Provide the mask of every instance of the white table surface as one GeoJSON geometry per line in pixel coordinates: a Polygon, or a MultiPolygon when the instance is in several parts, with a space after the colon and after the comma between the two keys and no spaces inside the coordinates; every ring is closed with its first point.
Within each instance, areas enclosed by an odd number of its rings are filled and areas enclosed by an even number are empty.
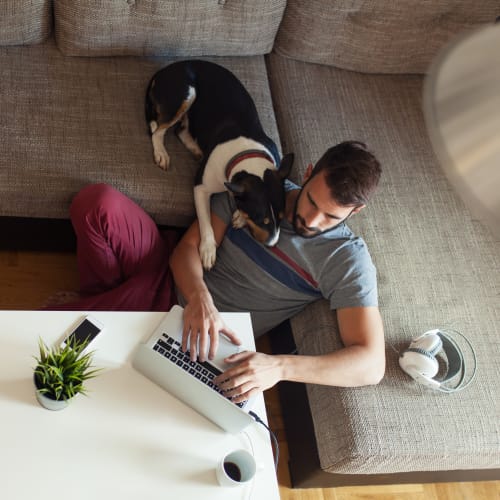
{"type": "MultiPolygon", "coordinates": [[[[2,451],[0,461],[0,498],[9,500],[52,499],[59,495],[70,500],[183,499],[280,499],[268,432],[261,425],[253,424],[237,436],[228,434],[138,373],[130,365],[131,354],[138,342],[147,338],[165,313],[119,312],[91,312],[107,328],[91,345],[96,352],[94,365],[105,367],[98,377],[87,382],[89,397],[80,395],[64,410],[55,412],[44,409],[36,401],[32,376],[40,337],[48,344],[58,342],[84,312],[0,311],[0,441],[2,451]],[[239,447],[253,451],[256,458],[263,466],[252,483],[234,488],[218,486],[215,474],[216,464],[225,453],[239,447]]],[[[246,345],[254,345],[248,314],[224,314],[227,324],[237,331],[246,345]]],[[[252,409],[265,420],[264,398],[260,397],[252,409]]]]}

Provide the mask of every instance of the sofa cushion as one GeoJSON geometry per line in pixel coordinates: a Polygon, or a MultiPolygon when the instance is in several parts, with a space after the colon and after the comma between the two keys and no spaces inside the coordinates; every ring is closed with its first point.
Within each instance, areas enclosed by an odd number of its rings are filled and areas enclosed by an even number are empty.
{"type": "MultiPolygon", "coordinates": [[[[272,54],[267,58],[271,87],[283,148],[296,153],[296,165],[304,168],[308,162],[315,162],[328,147],[343,140],[354,139],[365,141],[382,163],[383,172],[379,191],[365,210],[351,219],[348,225],[366,240],[378,272],[380,308],[385,327],[387,365],[386,376],[379,385],[359,388],[334,388],[308,384],[307,389],[321,464],[324,471],[351,474],[369,474],[414,471],[495,468],[500,466],[498,447],[500,440],[500,400],[498,396],[499,346],[500,242],[470,214],[447,181],[434,156],[425,130],[421,108],[422,77],[409,75],[365,75],[335,68],[296,61],[272,54]],[[469,337],[476,350],[479,366],[475,381],[462,392],[451,395],[436,392],[419,385],[400,369],[396,351],[404,350],[411,338],[437,327],[457,330],[469,337]],[[301,103],[300,112],[295,108],[297,101],[301,103]]],[[[341,347],[335,318],[325,302],[317,302],[292,320],[292,330],[300,354],[321,354],[341,347]]],[[[469,369],[474,365],[467,347],[458,336],[457,341],[464,349],[469,369]]]]}
{"type": "Polygon", "coordinates": [[[67,55],[93,56],[112,55],[148,55],[189,56],[212,55],[218,56],[231,55],[256,55],[270,52],[286,4],[286,0],[254,0],[250,2],[243,0],[185,0],[181,2],[170,0],[93,0],[82,2],[71,0],[54,0],[58,47],[67,55]]]}
{"type": "MultiPolygon", "coordinates": [[[[0,184],[2,192],[0,199],[0,214],[9,216],[55,218],[68,218],[68,208],[73,195],[85,185],[92,182],[106,182],[121,190],[139,203],[160,224],[184,226],[192,221],[194,214],[192,189],[197,163],[172,132],[166,135],[166,146],[173,159],[169,171],[165,172],[154,164],[151,141],[144,115],[144,99],[147,85],[154,72],[172,60],[164,58],[73,58],[63,56],[50,39],[44,44],[25,47],[0,48],[0,66],[2,70],[0,129],[0,184]]],[[[216,60],[238,74],[254,98],[264,127],[271,137],[278,139],[263,55],[244,58],[220,58],[216,60]]]]}
{"type": "Polygon", "coordinates": [[[458,2],[454,0],[428,0],[418,3],[413,0],[380,0],[374,1],[354,0],[288,0],[284,17],[277,36],[274,50],[280,54],[301,60],[331,65],[362,72],[385,73],[424,73],[435,54],[454,34],[484,23],[492,23],[500,13],[498,0],[467,0],[458,2]]]}
{"type": "Polygon", "coordinates": [[[49,0],[3,0],[0,4],[0,45],[25,45],[39,43],[45,40],[50,33],[52,24],[52,2],[49,0]]]}

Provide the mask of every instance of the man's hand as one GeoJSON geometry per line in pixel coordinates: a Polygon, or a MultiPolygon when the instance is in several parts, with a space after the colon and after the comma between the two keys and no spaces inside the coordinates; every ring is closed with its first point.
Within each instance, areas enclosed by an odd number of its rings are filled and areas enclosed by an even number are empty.
{"type": "Polygon", "coordinates": [[[224,324],[219,312],[215,307],[209,293],[201,293],[199,294],[194,294],[184,308],[183,323],[182,351],[186,351],[189,344],[190,356],[191,360],[195,361],[199,355],[200,361],[204,362],[208,345],[209,347],[208,358],[213,359],[218,348],[219,342],[219,333],[225,334],[231,342],[236,345],[240,345],[241,341],[235,333],[224,324]]]}
{"type": "Polygon", "coordinates": [[[271,355],[249,351],[235,354],[228,357],[224,360],[227,363],[235,365],[214,379],[214,382],[223,390],[226,397],[231,397],[233,402],[238,403],[247,400],[254,395],[267,389],[273,386],[282,379],[282,366],[281,357],[276,355],[271,355]]]}
{"type": "Polygon", "coordinates": [[[224,360],[233,366],[213,380],[223,390],[225,395],[237,403],[248,399],[252,396],[271,387],[280,381],[288,381],[344,387],[355,387],[379,383],[384,374],[385,364],[385,348],[382,321],[377,307],[356,307],[336,310],[340,333],[345,347],[322,355],[271,355],[246,351],[228,357],[224,360]]]}
{"type": "MultiPolygon", "coordinates": [[[[184,308],[183,322],[184,320],[182,349],[186,351],[189,343],[191,361],[195,361],[199,354],[200,361],[205,361],[208,346],[209,348],[208,356],[211,360],[217,351],[219,340],[219,333],[223,333],[236,345],[242,344],[234,332],[226,327],[215,305],[203,278],[203,270],[199,252],[199,247],[201,239],[199,224],[196,220],[188,229],[174,251],[170,259],[170,264],[177,287],[187,303],[184,308]]],[[[211,217],[211,226],[214,232],[216,245],[220,244],[228,226],[212,212],[211,217]]]]}

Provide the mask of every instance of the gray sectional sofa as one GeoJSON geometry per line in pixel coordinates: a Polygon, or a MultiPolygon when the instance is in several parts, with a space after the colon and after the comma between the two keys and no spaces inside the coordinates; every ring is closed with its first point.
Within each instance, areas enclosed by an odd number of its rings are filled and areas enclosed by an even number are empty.
{"type": "MultiPolygon", "coordinates": [[[[500,13],[498,0],[368,2],[361,0],[192,0],[178,1],[156,0],[6,0],[0,4],[0,221],[4,245],[18,246],[16,235],[43,247],[51,228],[68,229],[68,206],[75,193],[89,182],[110,182],[146,209],[159,225],[186,227],[194,218],[192,184],[197,164],[174,136],[167,136],[167,148],[173,161],[167,173],[153,165],[151,144],[144,119],[144,94],[149,77],[158,69],[177,58],[200,57],[222,63],[239,76],[254,97],[266,132],[287,152],[296,153],[293,181],[300,181],[307,163],[316,161],[326,148],[345,139],[364,140],[381,161],[384,169],[380,190],[368,208],[349,223],[367,242],[378,270],[380,303],[387,339],[387,367],[385,379],[377,386],[349,389],[281,383],[281,389],[293,484],[297,487],[485,479],[500,479],[500,242],[471,214],[451,188],[438,165],[425,130],[421,108],[423,76],[434,55],[455,34],[495,20],[500,13]],[[398,368],[398,354],[413,337],[435,327],[456,329],[469,337],[477,352],[478,372],[474,383],[461,393],[441,394],[418,385],[398,368]]],[[[323,300],[309,307],[272,335],[274,348],[317,354],[341,347],[334,315],[323,300]]]]}

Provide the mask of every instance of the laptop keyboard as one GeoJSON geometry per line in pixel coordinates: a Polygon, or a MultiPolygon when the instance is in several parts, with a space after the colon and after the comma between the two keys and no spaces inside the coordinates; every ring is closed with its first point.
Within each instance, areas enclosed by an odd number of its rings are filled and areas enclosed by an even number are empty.
{"type": "MultiPolygon", "coordinates": [[[[161,338],[157,341],[153,347],[154,350],[180,367],[192,375],[206,385],[220,394],[224,395],[220,388],[213,382],[214,378],[222,373],[222,372],[208,362],[192,361],[190,359],[189,351],[185,352],[181,351],[181,344],[164,332],[161,338]]],[[[242,408],[246,403],[242,402],[240,403],[233,403],[242,408]]],[[[232,402],[230,398],[227,399],[232,402]]]]}

